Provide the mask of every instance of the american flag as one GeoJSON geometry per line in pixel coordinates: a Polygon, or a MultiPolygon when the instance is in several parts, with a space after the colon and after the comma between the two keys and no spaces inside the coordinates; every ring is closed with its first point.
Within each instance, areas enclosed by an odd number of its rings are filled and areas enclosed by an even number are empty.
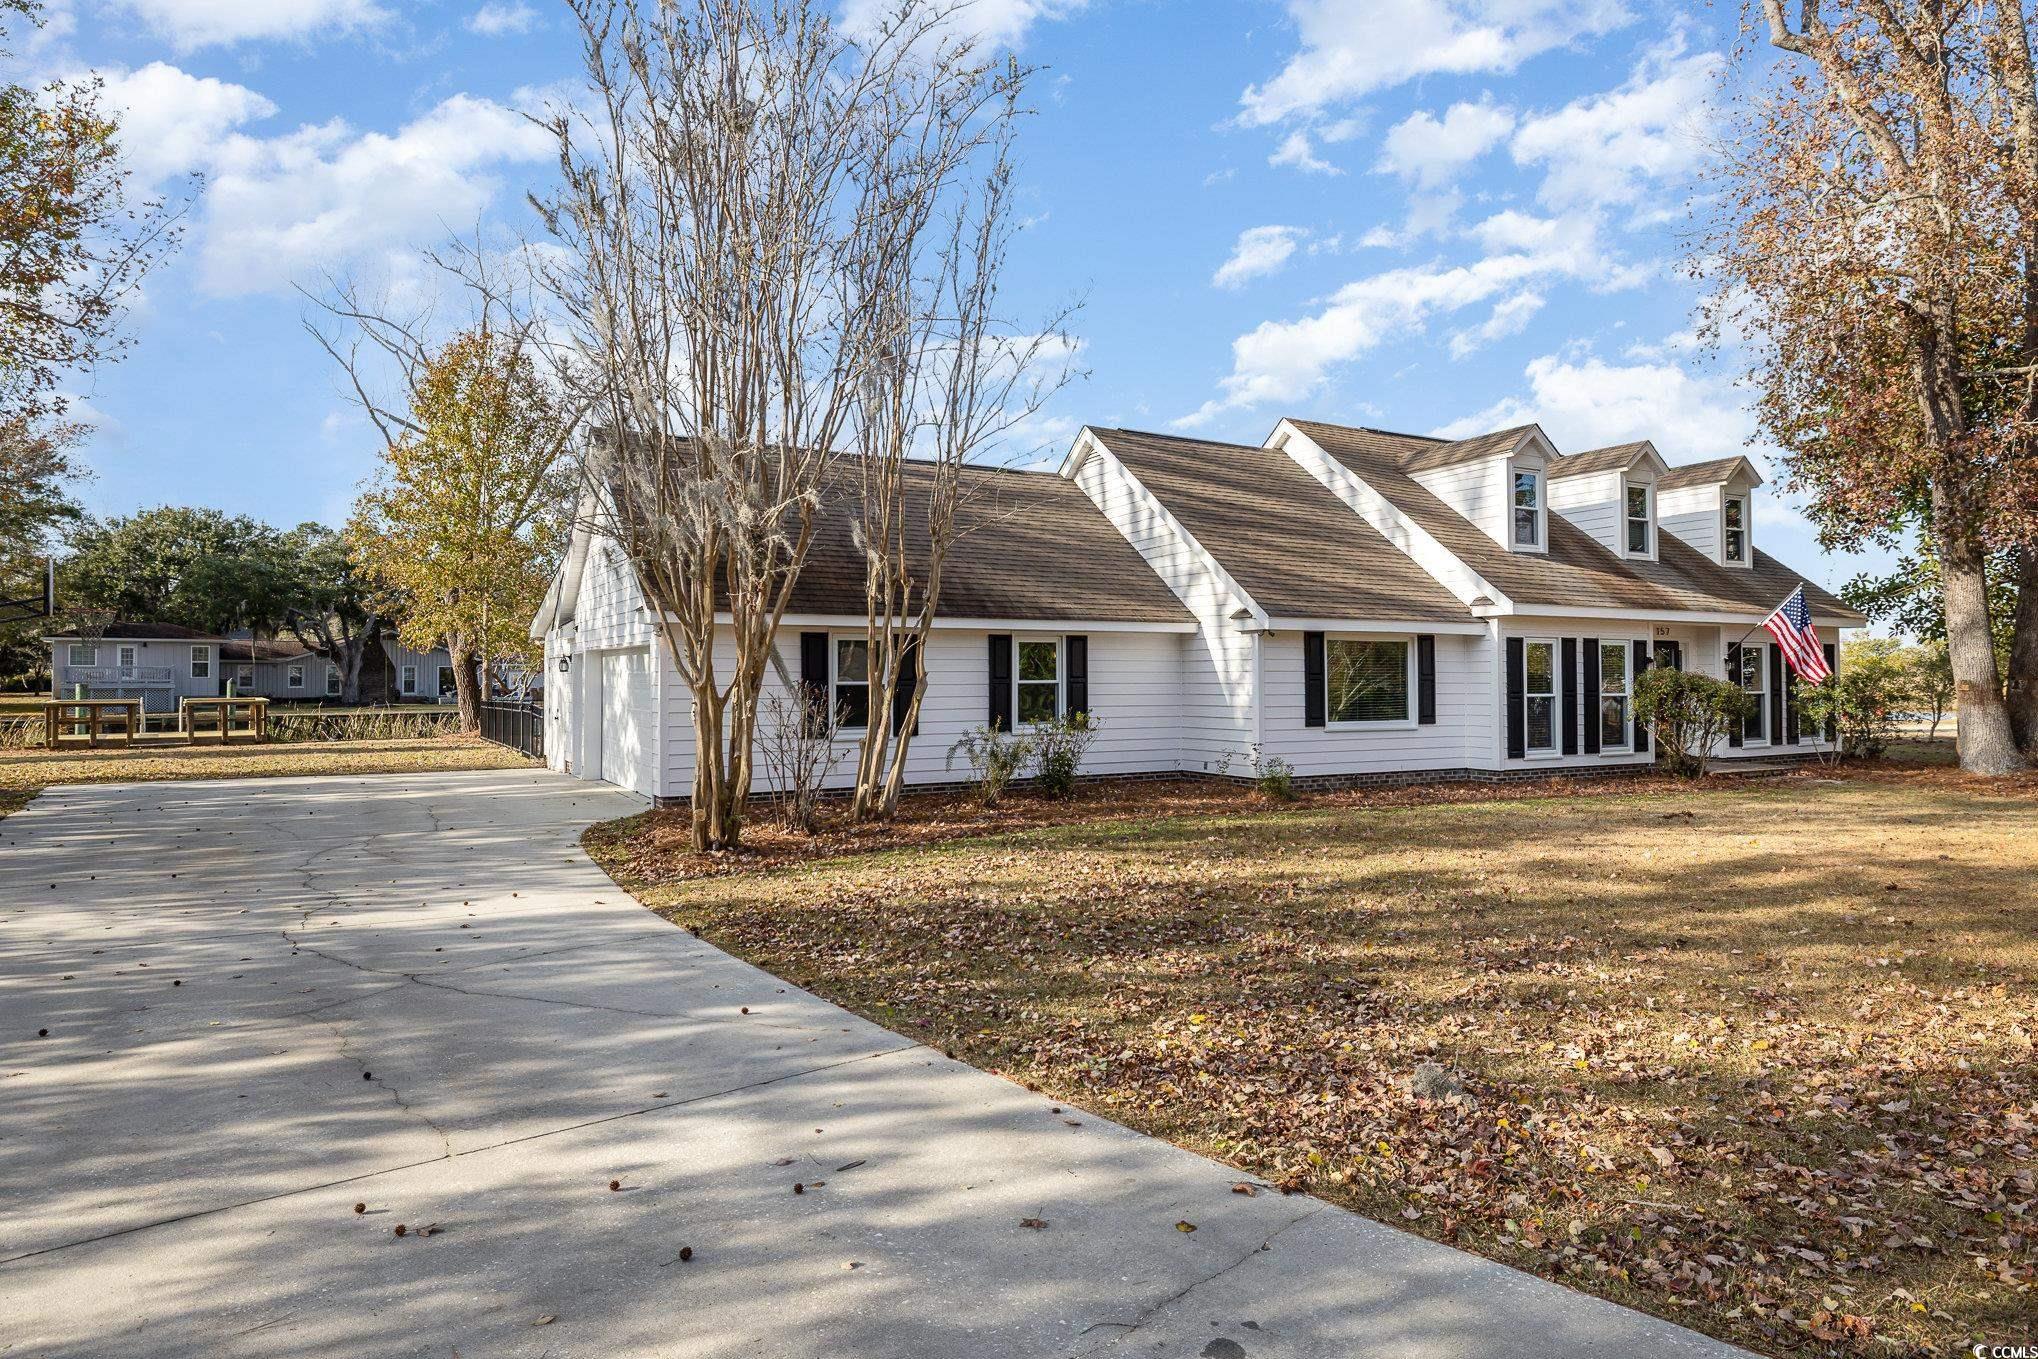
{"type": "Polygon", "coordinates": [[[1783,603],[1765,620],[1764,625],[1797,675],[1806,682],[1816,684],[1824,682],[1832,672],[1826,661],[1822,645],[1812,625],[1810,612],[1801,583],[1783,603]]]}

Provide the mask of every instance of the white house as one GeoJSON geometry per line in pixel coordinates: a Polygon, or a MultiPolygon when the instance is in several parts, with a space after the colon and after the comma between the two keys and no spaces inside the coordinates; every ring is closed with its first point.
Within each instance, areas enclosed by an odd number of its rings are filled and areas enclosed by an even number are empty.
{"type": "MultiPolygon", "coordinates": [[[[1057,472],[971,471],[969,530],[947,568],[941,614],[922,669],[928,692],[908,765],[912,783],[953,782],[945,752],[964,731],[994,721],[1013,729],[1052,712],[1087,711],[1102,723],[1085,772],[1250,774],[1256,762],[1279,757],[1303,780],[1344,783],[1523,777],[1632,768],[1655,758],[1632,704],[1636,677],[1652,664],[1694,669],[1740,683],[1761,700],[1723,757],[1810,754],[1823,737],[1798,720],[1793,680],[1760,623],[1802,580],[1754,544],[1756,472],[1742,457],[1673,467],[1647,441],[1563,457],[1533,424],[1458,441],[1285,419],[1259,447],[1086,427],[1057,472]]],[[[669,800],[686,798],[692,771],[690,703],[621,552],[581,530],[532,629],[545,642],[547,757],[555,768],[669,800]]],[[[767,689],[813,684],[849,715],[837,739],[854,743],[862,692],[863,566],[849,534],[849,505],[827,500],[767,689]]],[[[1821,589],[1802,582],[1827,651],[1863,617],[1821,589]]]]}

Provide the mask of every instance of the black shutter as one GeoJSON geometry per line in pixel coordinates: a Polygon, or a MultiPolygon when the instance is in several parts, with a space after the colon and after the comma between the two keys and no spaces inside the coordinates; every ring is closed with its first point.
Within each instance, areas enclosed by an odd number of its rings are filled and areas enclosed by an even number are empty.
{"type": "MultiPolygon", "coordinates": [[[[891,728],[895,739],[902,731],[921,676],[919,639],[915,638],[903,642],[899,655],[899,676],[894,688],[892,707],[891,728]]],[[[916,722],[912,735],[918,735],[916,722]]]]}
{"type": "Polygon", "coordinates": [[[1304,632],[1305,727],[1325,727],[1327,718],[1326,683],[1325,634],[1321,632],[1304,632]]]}
{"type": "Polygon", "coordinates": [[[1508,638],[1506,645],[1506,680],[1508,708],[1506,722],[1509,758],[1522,759],[1526,757],[1525,687],[1525,646],[1522,638],[1508,638]]]}
{"type": "MultiPolygon", "coordinates": [[[[1828,642],[1822,647],[1828,670],[1836,677],[1838,666],[1836,646],[1828,642]]],[[[1838,736],[1837,721],[1830,717],[1825,725],[1824,737],[1828,745],[1837,742],[1838,736]]]]}
{"type": "Polygon", "coordinates": [[[989,674],[987,724],[1002,732],[1011,732],[1014,726],[1013,699],[1013,637],[1009,634],[991,634],[989,638],[989,674]]]}
{"type": "MultiPolygon", "coordinates": [[[[1736,687],[1740,687],[1742,683],[1741,650],[1739,644],[1728,647],[1725,658],[1726,681],[1736,687]]],[[[1741,747],[1744,743],[1745,720],[1737,719],[1729,727],[1728,740],[1730,747],[1741,747]]]]}
{"type": "Polygon", "coordinates": [[[1795,745],[1800,743],[1801,732],[1800,721],[1800,683],[1795,668],[1786,666],[1785,684],[1786,726],[1783,738],[1786,744],[1795,745]]]}
{"type": "Polygon", "coordinates": [[[1781,744],[1783,739],[1784,717],[1784,675],[1787,665],[1780,648],[1771,646],[1769,650],[1769,671],[1768,675],[1770,719],[1768,731],[1772,744],[1781,744]]]}
{"type": "Polygon", "coordinates": [[[1434,635],[1419,635],[1416,640],[1417,656],[1418,724],[1436,724],[1436,660],[1435,639],[1434,635]]]}
{"type": "Polygon", "coordinates": [[[802,632],[800,636],[801,682],[806,703],[806,719],[810,734],[823,734],[829,729],[831,722],[829,684],[829,633],[823,632],[802,632]]]}
{"type": "Polygon", "coordinates": [[[1579,749],[1580,674],[1576,639],[1567,637],[1560,641],[1562,677],[1562,749],[1565,755],[1576,755],[1579,749]]]}
{"type": "Polygon", "coordinates": [[[1068,715],[1088,714],[1090,710],[1087,635],[1069,635],[1064,639],[1065,699],[1068,715]]]}
{"type": "MultiPolygon", "coordinates": [[[[1641,675],[1649,669],[1651,662],[1650,643],[1638,639],[1632,644],[1633,668],[1631,688],[1638,689],[1641,675]]],[[[1646,753],[1649,749],[1649,738],[1646,724],[1639,714],[1638,704],[1633,709],[1633,749],[1638,753],[1646,753]]]]}
{"type": "Polygon", "coordinates": [[[1583,651],[1582,664],[1583,675],[1582,688],[1584,716],[1583,748],[1585,753],[1596,754],[1601,751],[1599,716],[1599,699],[1602,678],[1598,639],[1587,637],[1581,643],[1583,651]]]}

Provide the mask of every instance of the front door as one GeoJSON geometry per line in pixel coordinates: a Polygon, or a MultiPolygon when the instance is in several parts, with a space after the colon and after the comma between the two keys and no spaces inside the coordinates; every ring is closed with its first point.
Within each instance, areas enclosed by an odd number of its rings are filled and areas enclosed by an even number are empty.
{"type": "Polygon", "coordinates": [[[1683,671],[1681,643],[1673,640],[1659,640],[1654,643],[1653,668],[1683,671]]]}

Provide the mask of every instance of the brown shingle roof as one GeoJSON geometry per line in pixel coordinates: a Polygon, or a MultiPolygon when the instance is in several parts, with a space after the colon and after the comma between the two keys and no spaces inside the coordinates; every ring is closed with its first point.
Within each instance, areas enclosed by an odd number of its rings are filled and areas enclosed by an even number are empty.
{"type": "MultiPolygon", "coordinates": [[[[945,618],[1182,623],[1194,618],[1081,489],[1055,473],[972,468],[963,472],[963,499],[957,522],[963,534],[944,562],[939,614],[945,618]]],[[[851,468],[845,464],[831,493],[823,493],[823,509],[790,605],[794,613],[862,616],[865,611],[865,560],[853,537],[858,501],[851,468]]],[[[934,469],[925,464],[907,464],[909,551],[917,577],[924,579],[928,551],[927,516],[934,469]]]]}
{"type": "MultiPolygon", "coordinates": [[[[216,635],[179,625],[142,622],[114,622],[106,625],[99,638],[105,640],[180,640],[213,641],[216,635]]],[[[50,633],[49,637],[66,639],[78,636],[75,629],[50,633]]]]}
{"type": "Polygon", "coordinates": [[[1575,455],[1557,457],[1548,464],[1545,475],[1553,479],[1628,469],[1649,445],[1646,441],[1636,441],[1583,452],[1575,455]]]}
{"type": "Polygon", "coordinates": [[[1719,484],[1730,480],[1737,470],[1745,467],[1754,475],[1753,465],[1745,457],[1737,455],[1729,457],[1671,467],[1658,481],[1659,488],[1667,490],[1719,484]]]}
{"type": "Polygon", "coordinates": [[[1407,441],[1401,457],[1401,466],[1408,471],[1424,471],[1476,460],[1501,456],[1511,451],[1524,435],[1538,427],[1533,424],[1526,424],[1458,440],[1443,440],[1411,435],[1392,436],[1407,441]]]}
{"type": "MultiPolygon", "coordinates": [[[[1720,567],[1667,531],[1659,531],[1659,561],[1621,559],[1556,512],[1549,513],[1549,540],[1546,554],[1510,552],[1402,470],[1401,455],[1419,437],[1301,421],[1291,422],[1329,455],[1347,467],[1467,565],[1518,604],[1646,611],[1767,612],[1781,603],[1802,576],[1758,550],[1752,569],[1720,567]]],[[[1817,615],[1860,620],[1861,616],[1822,588],[1804,580],[1807,601],[1817,615]]]]}
{"type": "Polygon", "coordinates": [[[1468,608],[1285,454],[1274,450],[1117,429],[1092,431],[1269,615],[1297,618],[1421,622],[1470,621],[1468,608]]]}
{"type": "Polygon", "coordinates": [[[220,655],[223,662],[250,663],[252,657],[252,662],[271,663],[311,656],[310,650],[294,639],[280,638],[250,642],[246,639],[227,640],[220,645],[220,655]]]}

